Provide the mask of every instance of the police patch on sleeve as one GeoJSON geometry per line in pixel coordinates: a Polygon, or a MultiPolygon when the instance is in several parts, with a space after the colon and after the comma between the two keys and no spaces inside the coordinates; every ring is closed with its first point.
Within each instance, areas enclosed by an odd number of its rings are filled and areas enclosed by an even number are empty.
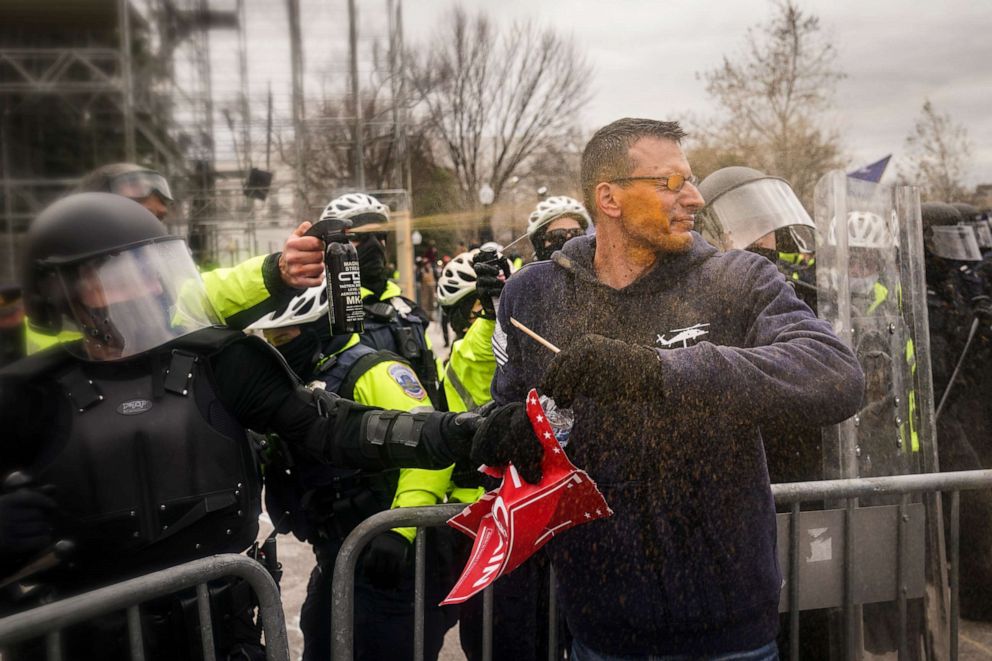
{"type": "Polygon", "coordinates": [[[419,400],[423,400],[427,397],[427,393],[412,369],[407,365],[400,363],[395,363],[388,368],[388,373],[393,380],[402,388],[405,393],[411,397],[419,400]]]}

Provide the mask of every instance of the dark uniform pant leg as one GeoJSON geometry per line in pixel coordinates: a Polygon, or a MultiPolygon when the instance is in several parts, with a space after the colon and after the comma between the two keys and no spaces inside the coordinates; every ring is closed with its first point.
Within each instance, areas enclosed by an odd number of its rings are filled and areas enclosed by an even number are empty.
{"type": "MultiPolygon", "coordinates": [[[[414,632],[414,580],[412,563],[397,589],[383,590],[371,586],[361,573],[361,558],[359,558],[355,589],[354,639],[355,659],[370,661],[386,659],[401,661],[413,658],[414,632]]],[[[312,571],[301,613],[300,623],[304,638],[304,661],[327,661],[330,657],[332,636],[334,628],[331,618],[333,565],[340,543],[329,544],[318,551],[318,566],[312,571]]],[[[446,631],[455,623],[455,610],[450,607],[438,607],[447,574],[439,571],[440,559],[436,546],[429,537],[427,564],[427,580],[425,606],[425,659],[435,659],[440,652],[446,631]]]]}

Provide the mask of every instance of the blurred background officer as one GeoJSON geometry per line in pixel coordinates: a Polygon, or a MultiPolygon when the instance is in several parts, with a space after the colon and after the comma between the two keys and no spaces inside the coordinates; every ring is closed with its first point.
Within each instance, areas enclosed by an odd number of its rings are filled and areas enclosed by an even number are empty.
{"type": "MultiPolygon", "coordinates": [[[[316,556],[300,618],[306,661],[331,658],[331,591],[335,559],[347,535],[366,518],[391,508],[433,505],[445,500],[452,468],[438,470],[402,469],[398,471],[372,472],[308,462],[287,446],[267,469],[266,505],[280,532],[292,532],[302,541],[310,541],[316,556]]],[[[330,335],[326,287],[312,287],[291,301],[288,306],[259,320],[250,328],[261,330],[301,379],[338,396],[371,406],[418,413],[434,411],[425,389],[409,362],[393,353],[363,345],[358,334],[330,335]]],[[[400,528],[380,534],[364,552],[356,582],[356,659],[413,659],[414,639],[412,543],[416,535],[416,528],[400,528]]],[[[450,533],[447,529],[425,529],[427,537],[428,594],[425,615],[426,659],[437,658],[447,629],[455,623],[456,608],[437,606],[453,583],[446,579],[456,571],[451,562],[450,533]]]]}
{"type": "MultiPolygon", "coordinates": [[[[939,466],[942,471],[970,470],[992,467],[992,419],[989,401],[988,373],[992,351],[992,308],[989,301],[987,283],[978,273],[983,260],[973,226],[964,223],[959,209],[949,203],[931,202],[922,205],[929,328],[935,401],[938,405],[937,429],[939,466]]],[[[960,591],[962,617],[989,621],[992,617],[992,522],[992,495],[985,491],[961,492],[960,591]]]]}
{"type": "MultiPolygon", "coordinates": [[[[400,466],[444,468],[468,453],[473,419],[435,412],[413,414],[375,410],[304,389],[263,341],[220,327],[186,245],[140,205],[114,194],[88,193],[69,196],[47,208],[31,225],[26,242],[24,302],[32,327],[53,335],[72,329],[80,338],[14,363],[0,371],[0,423],[6,432],[0,440],[0,475],[6,476],[0,506],[6,522],[0,529],[0,565],[16,572],[3,580],[2,609],[9,612],[214,553],[244,550],[257,538],[260,487],[254,452],[244,428],[273,432],[311,461],[376,470],[400,466]],[[72,542],[71,552],[62,544],[54,567],[44,573],[15,573],[56,552],[46,545],[57,538],[72,542]],[[26,591],[21,583],[27,579],[38,587],[26,591]],[[11,512],[18,526],[6,525],[11,512]]],[[[212,587],[219,622],[214,641],[220,658],[259,658],[259,631],[252,621],[253,605],[235,580],[212,587]]],[[[187,623],[195,623],[196,599],[183,595],[143,608],[150,650],[161,659],[190,658],[199,646],[198,637],[186,638],[187,623]]],[[[108,658],[119,653],[127,637],[112,617],[65,632],[69,658],[108,658]]]]}
{"type": "Polygon", "coordinates": [[[548,260],[555,251],[560,250],[569,239],[584,235],[592,221],[584,206],[576,200],[567,196],[553,196],[541,201],[530,215],[527,230],[534,249],[536,260],[548,260]]]}

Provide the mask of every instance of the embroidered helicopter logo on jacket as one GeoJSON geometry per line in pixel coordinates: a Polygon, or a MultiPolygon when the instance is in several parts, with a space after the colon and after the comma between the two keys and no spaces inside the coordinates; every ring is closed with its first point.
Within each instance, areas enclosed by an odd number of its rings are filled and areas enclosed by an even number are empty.
{"type": "Polygon", "coordinates": [[[708,330],[703,329],[711,324],[707,323],[700,323],[686,328],[669,330],[669,332],[676,334],[671,338],[667,339],[662,335],[657,335],[657,342],[665,347],[671,347],[679,342],[684,349],[688,346],[689,342],[697,339],[702,336],[708,334],[708,330]]]}

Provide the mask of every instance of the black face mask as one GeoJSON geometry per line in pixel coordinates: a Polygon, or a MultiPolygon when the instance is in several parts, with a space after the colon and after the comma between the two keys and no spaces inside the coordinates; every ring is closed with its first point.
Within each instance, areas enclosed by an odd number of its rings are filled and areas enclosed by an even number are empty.
{"type": "Polygon", "coordinates": [[[585,234],[585,230],[578,228],[561,228],[544,232],[537,242],[540,245],[535,245],[535,255],[540,260],[548,260],[554,252],[562,249],[567,241],[585,234]]]}
{"type": "Polygon", "coordinates": [[[386,266],[386,252],[384,244],[374,235],[367,235],[357,248],[362,286],[372,291],[378,295],[384,291],[388,277],[386,266]]]}
{"type": "Polygon", "coordinates": [[[313,373],[314,366],[320,347],[320,340],[317,332],[311,328],[302,328],[300,335],[277,347],[279,351],[296,374],[305,382],[310,381],[313,373]]]}
{"type": "Polygon", "coordinates": [[[478,316],[473,310],[477,299],[475,296],[467,296],[460,301],[450,306],[446,306],[444,311],[447,316],[449,324],[457,339],[464,337],[468,329],[478,316]]]}
{"type": "Polygon", "coordinates": [[[777,262],[779,253],[776,249],[772,249],[760,247],[751,247],[746,250],[753,253],[758,254],[766,258],[774,264],[777,262]]]}

